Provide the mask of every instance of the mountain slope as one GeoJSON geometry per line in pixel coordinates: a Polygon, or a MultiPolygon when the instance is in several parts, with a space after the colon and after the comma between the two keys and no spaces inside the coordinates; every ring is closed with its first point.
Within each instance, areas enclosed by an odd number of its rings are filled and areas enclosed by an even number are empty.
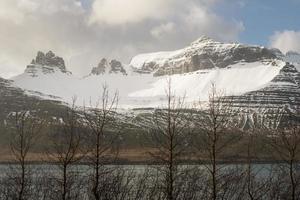
{"type": "Polygon", "coordinates": [[[299,70],[292,65],[287,64],[283,59],[283,54],[277,50],[254,46],[250,46],[233,43],[219,43],[204,36],[187,47],[177,51],[137,55],[132,60],[128,67],[120,62],[110,62],[103,58],[98,66],[92,70],[91,74],[83,78],[79,78],[71,74],[65,67],[62,71],[61,65],[55,64],[56,56],[51,52],[47,58],[47,62],[35,62],[27,67],[24,73],[12,79],[15,86],[23,88],[32,95],[38,95],[43,98],[59,100],[70,102],[73,96],[78,96],[77,105],[93,106],[101,94],[103,84],[108,84],[111,93],[118,90],[120,100],[118,105],[122,108],[136,108],[155,107],[163,105],[165,101],[165,90],[168,77],[164,74],[171,74],[172,86],[178,96],[185,95],[187,102],[202,101],[207,101],[211,83],[215,83],[218,89],[223,91],[229,96],[234,96],[241,108],[248,104],[258,105],[259,103],[248,98],[249,94],[256,94],[257,98],[270,103],[260,104],[268,107],[279,107],[290,103],[285,98],[290,99],[292,106],[299,105],[299,99],[294,97],[298,95],[299,82],[292,83],[291,80],[298,80],[299,70]],[[288,72],[289,65],[292,71],[288,72]],[[272,98],[274,93],[276,97],[272,98]]]}
{"type": "Polygon", "coordinates": [[[40,116],[45,116],[49,117],[54,116],[61,116],[65,107],[60,101],[53,101],[41,98],[36,96],[28,95],[26,92],[19,88],[14,86],[11,81],[0,78],[0,117],[1,121],[0,122],[0,126],[3,126],[4,121],[10,113],[19,111],[30,110],[34,112],[40,116]]]}
{"type": "Polygon", "coordinates": [[[279,74],[274,77],[270,82],[260,89],[248,92],[242,95],[228,97],[228,99],[232,99],[234,102],[233,106],[240,109],[245,108],[257,108],[261,109],[285,107],[294,110],[300,110],[300,74],[297,70],[296,67],[290,64],[286,64],[280,71],[279,74]]]}
{"type": "Polygon", "coordinates": [[[162,52],[146,54],[142,54],[134,57],[131,61],[130,65],[138,72],[147,73],[154,72],[154,76],[158,76],[170,74],[180,74],[204,69],[223,68],[241,62],[251,63],[268,59],[276,59],[276,54],[272,51],[264,47],[250,46],[234,43],[221,43],[204,36],[200,38],[184,49],[170,52],[162,52]]]}

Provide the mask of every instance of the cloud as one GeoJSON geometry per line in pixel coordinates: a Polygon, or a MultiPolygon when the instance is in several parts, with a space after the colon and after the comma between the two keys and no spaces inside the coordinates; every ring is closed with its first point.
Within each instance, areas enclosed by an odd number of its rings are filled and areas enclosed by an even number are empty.
{"type": "Polygon", "coordinates": [[[237,40],[240,32],[244,30],[242,22],[224,18],[214,11],[214,7],[220,0],[95,0],[0,0],[0,42],[1,46],[0,59],[0,76],[8,77],[22,72],[39,50],[45,51],[52,50],[58,55],[64,57],[68,69],[78,75],[85,75],[89,73],[92,67],[97,65],[102,57],[115,58],[128,63],[132,57],[139,53],[166,50],[173,50],[184,47],[202,35],[207,35],[221,41],[237,40]]]}
{"type": "Polygon", "coordinates": [[[46,14],[51,15],[57,13],[61,11],[68,13],[70,12],[77,13],[82,11],[81,4],[82,3],[78,0],[8,0],[10,1],[4,0],[0,0],[0,19],[9,20],[12,22],[19,24],[23,22],[27,18],[31,17],[37,14],[46,14]]]}
{"type": "Polygon", "coordinates": [[[183,31],[187,31],[190,33],[201,35],[207,35],[212,37],[218,40],[227,41],[232,41],[237,40],[239,33],[245,30],[243,23],[239,21],[230,21],[232,20],[227,21],[222,18],[212,11],[210,7],[206,7],[196,6],[192,4],[189,8],[188,13],[183,17],[183,21],[181,23],[185,25],[183,31]]]}
{"type": "Polygon", "coordinates": [[[179,48],[185,45],[203,35],[206,35],[220,41],[236,41],[240,33],[245,29],[243,24],[241,21],[231,20],[226,20],[214,12],[212,8],[217,1],[206,1],[200,4],[199,1],[189,1],[182,3],[178,3],[176,9],[179,12],[173,12],[177,14],[174,14],[164,20],[168,22],[164,22],[152,28],[151,34],[154,38],[158,40],[163,47],[167,48],[173,43],[172,48],[179,48]]]}
{"type": "Polygon", "coordinates": [[[172,3],[172,0],[94,0],[92,7],[92,13],[90,17],[90,23],[104,23],[112,25],[117,25],[129,23],[134,23],[142,21],[146,19],[160,19],[166,16],[170,12],[169,7],[170,3],[172,3]]]}
{"type": "Polygon", "coordinates": [[[151,35],[154,37],[159,39],[164,38],[164,36],[170,35],[171,34],[175,32],[176,31],[175,28],[175,24],[172,22],[167,22],[169,23],[159,25],[159,26],[154,27],[151,31],[151,35]]]}
{"type": "Polygon", "coordinates": [[[282,31],[278,31],[273,34],[270,38],[270,45],[271,47],[280,49],[283,53],[285,53],[289,51],[295,51],[300,52],[300,31],[286,30],[282,31]]]}
{"type": "Polygon", "coordinates": [[[0,0],[0,19],[3,19],[8,20],[13,23],[21,23],[23,20],[26,14],[35,9],[36,9],[36,5],[30,1],[28,0],[20,0],[22,1],[12,0],[8,1],[4,0],[0,0]]]}
{"type": "Polygon", "coordinates": [[[0,22],[1,26],[0,33],[0,42],[1,46],[0,61],[0,76],[8,77],[22,72],[26,66],[36,54],[38,50],[46,51],[50,49],[54,50],[58,53],[68,58],[80,51],[82,51],[76,43],[76,41],[84,48],[82,44],[84,40],[82,31],[80,28],[85,26],[85,14],[83,9],[80,5],[80,1],[68,0],[0,0],[0,22]]]}

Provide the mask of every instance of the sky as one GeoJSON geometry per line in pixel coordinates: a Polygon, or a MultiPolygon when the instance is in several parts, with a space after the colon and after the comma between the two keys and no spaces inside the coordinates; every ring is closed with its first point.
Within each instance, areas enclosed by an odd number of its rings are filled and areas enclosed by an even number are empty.
{"type": "Polygon", "coordinates": [[[46,52],[50,50],[64,58],[68,69],[76,75],[81,76],[88,74],[92,68],[104,57],[110,59],[117,59],[125,63],[129,63],[131,58],[137,54],[156,51],[175,50],[186,46],[204,34],[216,40],[226,42],[238,42],[246,44],[262,45],[272,48],[277,48],[285,53],[290,50],[300,52],[300,0],[0,0],[0,76],[6,78],[21,74],[39,50],[46,52]]]}

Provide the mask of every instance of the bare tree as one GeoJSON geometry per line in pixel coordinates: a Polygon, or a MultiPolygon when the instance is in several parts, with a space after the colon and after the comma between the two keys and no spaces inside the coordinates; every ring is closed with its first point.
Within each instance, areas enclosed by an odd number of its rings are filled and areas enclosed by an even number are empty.
{"type": "MultiPolygon", "coordinates": [[[[279,128],[275,130],[270,131],[269,137],[270,141],[269,143],[271,148],[274,152],[274,156],[275,160],[283,161],[283,165],[279,165],[281,169],[281,173],[286,175],[285,180],[288,176],[288,187],[283,195],[285,197],[289,196],[291,200],[299,199],[300,191],[299,185],[300,183],[300,175],[298,171],[299,166],[300,152],[300,125],[298,121],[294,122],[289,120],[288,126],[279,128]]],[[[284,186],[281,187],[285,188],[284,186]]]]}
{"type": "Polygon", "coordinates": [[[118,138],[115,134],[108,134],[111,133],[108,129],[114,129],[116,125],[116,120],[115,116],[118,103],[118,92],[116,92],[110,97],[108,86],[103,84],[102,92],[101,96],[96,104],[95,108],[91,109],[85,109],[84,113],[85,117],[85,123],[90,133],[89,138],[89,146],[90,150],[88,154],[88,158],[91,166],[93,170],[91,180],[92,184],[91,189],[92,195],[94,199],[98,200],[102,199],[101,195],[103,183],[101,180],[102,177],[109,173],[113,173],[113,170],[103,166],[106,164],[110,157],[116,158],[117,154],[117,151],[115,151],[114,146],[118,138]]]}
{"type": "Polygon", "coordinates": [[[273,180],[274,172],[271,166],[259,165],[255,163],[260,159],[258,152],[263,152],[266,148],[264,144],[263,147],[259,147],[259,143],[263,142],[267,132],[253,124],[253,126],[248,130],[243,130],[243,138],[247,144],[242,143],[243,147],[246,148],[246,163],[243,172],[244,185],[245,193],[245,198],[252,200],[267,199],[271,192],[271,188],[273,180]]]}
{"type": "Polygon", "coordinates": [[[185,98],[176,97],[172,87],[171,79],[169,78],[167,82],[166,96],[167,100],[167,104],[165,109],[156,109],[153,114],[153,127],[151,131],[151,141],[155,147],[155,152],[150,152],[151,156],[163,166],[158,166],[159,173],[164,177],[162,181],[161,179],[163,194],[167,200],[171,200],[180,199],[180,192],[184,192],[184,187],[179,187],[184,185],[181,181],[185,180],[182,177],[183,173],[183,169],[179,169],[180,161],[184,159],[188,142],[187,137],[187,131],[190,125],[191,113],[186,109],[185,98]]]}
{"type": "Polygon", "coordinates": [[[11,185],[10,191],[15,194],[11,194],[13,199],[23,200],[31,198],[30,194],[32,173],[28,164],[29,158],[29,154],[34,146],[37,139],[44,125],[44,121],[39,118],[34,116],[30,111],[21,111],[13,114],[12,117],[12,124],[13,128],[12,135],[12,139],[10,143],[10,148],[15,164],[15,165],[11,167],[12,172],[9,176],[8,184],[11,181],[14,181],[11,185]]]}
{"type": "Polygon", "coordinates": [[[76,101],[76,98],[74,98],[71,106],[66,108],[62,118],[56,120],[51,124],[52,131],[49,138],[50,144],[48,148],[46,153],[48,158],[55,163],[59,170],[59,173],[53,176],[55,180],[59,186],[58,191],[60,192],[55,192],[52,194],[54,199],[71,200],[78,198],[77,196],[80,189],[78,180],[75,179],[78,178],[74,165],[80,161],[84,155],[84,152],[82,148],[83,139],[82,136],[81,120],[79,114],[75,105],[76,101]]]}
{"type": "MultiPolygon", "coordinates": [[[[208,165],[205,165],[209,173],[209,182],[210,190],[209,194],[207,198],[214,199],[212,200],[220,199],[224,194],[226,178],[228,179],[233,177],[225,176],[223,172],[225,172],[224,166],[217,165],[219,160],[220,162],[222,152],[223,154],[227,148],[234,143],[239,140],[240,136],[239,134],[235,134],[230,123],[233,117],[232,112],[232,101],[228,100],[224,101],[225,94],[217,89],[216,85],[213,83],[210,91],[207,106],[203,111],[199,111],[199,113],[194,121],[195,129],[195,133],[194,146],[196,151],[196,155],[201,159],[208,159],[208,165]]],[[[228,181],[226,184],[229,185],[228,181]]]]}

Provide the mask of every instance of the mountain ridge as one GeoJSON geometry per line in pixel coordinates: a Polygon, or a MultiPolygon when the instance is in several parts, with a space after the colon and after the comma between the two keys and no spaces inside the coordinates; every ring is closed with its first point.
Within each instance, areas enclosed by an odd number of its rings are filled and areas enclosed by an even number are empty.
{"type": "MultiPolygon", "coordinates": [[[[152,65],[146,66],[144,60],[138,55],[132,59],[130,64],[126,65],[114,59],[110,60],[105,58],[101,59],[97,67],[94,67],[89,75],[82,78],[73,75],[67,71],[65,65],[54,66],[41,65],[38,61],[31,64],[32,68],[36,70],[34,77],[27,67],[24,73],[12,79],[14,85],[27,91],[31,91],[31,95],[38,95],[34,91],[43,94],[42,98],[56,99],[56,95],[62,101],[69,102],[73,96],[77,96],[80,107],[91,100],[96,101],[101,93],[101,85],[106,84],[110,87],[111,92],[118,91],[120,96],[119,106],[123,108],[132,108],[155,107],[163,105],[164,101],[166,82],[166,77],[171,77],[175,91],[178,96],[186,95],[187,101],[191,103],[199,100],[199,98],[204,101],[208,100],[208,95],[211,83],[214,82],[220,90],[225,90],[228,96],[234,96],[241,101],[241,107],[243,107],[243,102],[248,93],[252,93],[261,94],[260,90],[271,91],[267,94],[272,94],[278,90],[281,91],[276,95],[286,96],[286,90],[295,90],[299,85],[285,84],[292,79],[293,74],[288,73],[284,74],[283,80],[274,84],[274,79],[280,75],[286,66],[290,65],[281,52],[275,49],[268,49],[264,47],[244,45],[236,43],[227,43],[217,42],[207,37],[203,37],[193,42],[187,47],[176,51],[150,54],[143,54],[147,59],[156,61],[157,65],[152,65]],[[51,73],[46,73],[42,70],[52,68],[51,73]],[[275,86],[276,84],[285,89],[285,91],[279,89],[275,86]],[[193,57],[197,57],[198,61],[192,61],[193,57]],[[165,62],[169,63],[167,68],[165,62]]],[[[55,63],[57,59],[55,54],[51,52],[48,58],[56,58],[49,63],[55,63]]],[[[299,105],[299,99],[295,97],[295,104],[299,105]]],[[[289,93],[287,98],[292,98],[293,93],[289,93]]],[[[296,73],[300,72],[295,64],[296,73]]],[[[286,101],[284,100],[281,106],[285,105],[286,101]]],[[[247,102],[254,104],[251,99],[247,102]]],[[[265,96],[260,98],[266,99],[269,97],[265,96]]],[[[297,96],[300,91],[296,90],[297,96]]],[[[43,57],[47,57],[47,52],[43,57]]]]}
{"type": "Polygon", "coordinates": [[[263,47],[246,45],[235,43],[224,43],[215,41],[209,37],[203,36],[189,45],[189,46],[179,50],[174,51],[142,54],[133,57],[130,64],[137,72],[143,73],[149,73],[153,72],[155,76],[178,74],[191,72],[204,69],[223,68],[241,62],[254,62],[269,59],[277,59],[276,55],[273,51],[263,47]]]}

